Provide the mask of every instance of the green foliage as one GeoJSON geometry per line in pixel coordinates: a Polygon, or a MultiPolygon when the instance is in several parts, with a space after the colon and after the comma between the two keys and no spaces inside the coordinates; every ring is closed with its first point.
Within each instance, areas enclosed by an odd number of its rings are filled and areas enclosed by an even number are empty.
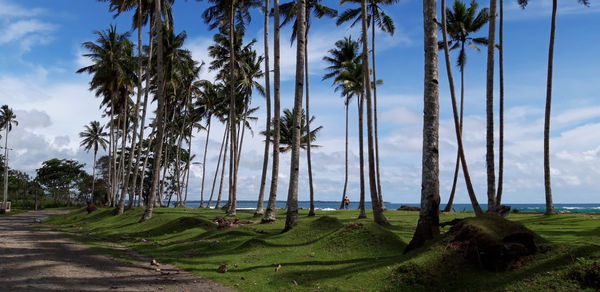
{"type": "Polygon", "coordinates": [[[55,201],[65,204],[70,203],[74,203],[78,198],[81,202],[82,189],[82,185],[83,181],[87,175],[83,169],[84,165],[72,160],[53,158],[42,163],[42,167],[36,170],[37,174],[36,180],[55,201]]]}

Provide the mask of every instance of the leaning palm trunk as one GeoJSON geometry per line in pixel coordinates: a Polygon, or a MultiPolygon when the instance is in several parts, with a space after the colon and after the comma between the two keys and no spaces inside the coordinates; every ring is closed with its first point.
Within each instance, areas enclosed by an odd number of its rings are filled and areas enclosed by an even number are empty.
{"type": "Polygon", "coordinates": [[[266,93],[265,97],[266,101],[266,119],[265,142],[265,147],[263,159],[263,164],[260,187],[256,210],[254,216],[257,217],[262,217],[264,213],[263,205],[269,161],[269,153],[271,125],[271,100],[270,77],[269,50],[269,41],[268,37],[269,33],[269,6],[270,0],[265,0],[264,21],[264,52],[265,61],[264,59],[265,71],[265,89],[266,93]]]}
{"type": "Polygon", "coordinates": [[[375,17],[373,16],[371,20],[371,31],[372,37],[371,41],[372,45],[371,52],[372,56],[373,80],[373,95],[374,117],[374,125],[375,147],[375,154],[376,168],[377,182],[378,198],[382,205],[383,209],[385,209],[385,207],[382,195],[381,177],[380,170],[379,148],[378,129],[378,122],[377,89],[376,66],[375,43],[375,17]]]}
{"type": "Polygon", "coordinates": [[[160,167],[161,163],[164,134],[165,130],[163,126],[164,120],[164,115],[163,113],[165,100],[164,99],[164,81],[163,46],[162,24],[161,13],[161,1],[155,1],[155,12],[154,16],[156,23],[156,27],[158,39],[157,62],[157,75],[158,79],[157,104],[156,122],[158,129],[154,153],[153,178],[151,190],[149,196],[148,203],[144,214],[140,220],[142,222],[151,218],[158,189],[158,179],[160,172],[160,167]]]}
{"type": "MultiPolygon", "coordinates": [[[[124,212],[124,208],[125,198],[127,194],[126,190],[127,186],[126,179],[130,176],[125,174],[126,170],[125,165],[126,164],[125,157],[125,152],[127,143],[128,115],[128,104],[129,96],[125,96],[125,100],[123,118],[122,133],[121,158],[121,166],[122,176],[123,182],[122,183],[123,187],[120,198],[118,208],[116,211],[116,214],[119,215],[124,212]]],[[[129,161],[132,161],[133,157],[130,157],[129,161]]]]}
{"type": "Polygon", "coordinates": [[[301,117],[302,109],[305,71],[305,47],[306,25],[306,4],[305,0],[297,0],[296,4],[297,14],[297,36],[295,90],[293,113],[293,121],[291,153],[290,173],[287,204],[287,211],[284,231],[288,231],[293,228],[298,217],[298,188],[299,168],[301,125],[301,117]]]}
{"type": "Polygon", "coordinates": [[[227,154],[230,141],[229,139],[232,134],[230,127],[227,133],[227,139],[225,142],[225,147],[222,166],[223,165],[221,172],[219,188],[218,192],[217,201],[214,209],[218,209],[220,206],[222,196],[222,192],[226,167],[227,159],[228,155],[227,154]]]}
{"type": "Polygon", "coordinates": [[[486,148],[487,181],[488,211],[496,211],[496,193],[495,171],[494,136],[494,118],[493,105],[494,69],[494,57],[496,42],[495,43],[496,25],[496,0],[490,0],[490,10],[489,29],[488,44],[487,67],[486,98],[486,148]]]}
{"type": "Polygon", "coordinates": [[[503,0],[499,0],[499,50],[498,54],[499,62],[499,151],[499,159],[498,166],[499,170],[498,175],[498,185],[497,189],[496,202],[497,206],[501,206],[502,195],[503,189],[504,167],[504,66],[503,57],[504,53],[503,42],[503,25],[504,21],[503,0]]]}
{"type": "Polygon", "coordinates": [[[275,221],[276,201],[278,183],[279,169],[279,157],[280,151],[279,147],[280,141],[280,25],[279,4],[279,0],[274,0],[274,106],[273,129],[273,156],[271,182],[268,203],[266,211],[262,221],[266,223],[275,221]]]}
{"type": "Polygon", "coordinates": [[[362,94],[357,99],[358,106],[359,134],[359,153],[360,185],[360,190],[359,213],[358,219],[367,218],[366,212],[365,201],[365,186],[364,163],[364,133],[364,120],[363,122],[364,114],[364,100],[362,94]]]}
{"type": "Polygon", "coordinates": [[[389,225],[389,223],[383,214],[383,208],[382,201],[379,200],[379,194],[377,184],[375,158],[375,152],[373,122],[374,124],[373,115],[372,93],[371,91],[369,71],[370,73],[369,57],[368,53],[369,47],[368,48],[367,0],[361,0],[362,20],[362,37],[363,51],[362,55],[363,61],[363,76],[365,91],[367,119],[367,138],[368,152],[369,182],[374,221],[380,225],[389,225]]]}
{"type": "Polygon", "coordinates": [[[348,103],[349,102],[345,101],[345,171],[344,184],[341,203],[339,209],[343,209],[345,204],[344,200],[346,196],[348,181],[348,103]]]}
{"type": "MultiPolygon", "coordinates": [[[[438,56],[436,8],[437,4],[437,0],[423,0],[425,65],[424,72],[424,103],[423,126],[422,176],[421,195],[421,208],[418,223],[413,237],[406,249],[409,250],[423,246],[425,242],[434,238],[439,235],[439,173],[439,109],[438,56]]],[[[442,0],[442,23],[446,24],[445,13],[445,0],[442,0]]]]}
{"type": "MultiPolygon", "coordinates": [[[[211,120],[212,116],[209,114],[207,118],[208,119],[207,124],[207,133],[204,150],[203,156],[202,169],[201,191],[200,196],[200,203],[199,208],[202,208],[204,204],[204,187],[205,183],[206,165],[206,161],[209,141],[211,128],[211,120]]],[[[220,162],[220,157],[219,160],[220,162]]]]}
{"type": "Polygon", "coordinates": [[[110,186],[108,207],[113,207],[114,201],[114,195],[115,173],[116,166],[115,159],[116,155],[114,145],[115,147],[114,124],[114,98],[111,97],[110,122],[109,153],[110,158],[109,163],[109,174],[110,186]]]}
{"type": "Polygon", "coordinates": [[[94,160],[92,174],[92,181],[91,198],[91,202],[94,202],[95,182],[96,178],[95,174],[96,170],[97,158],[97,149],[95,149],[94,152],[94,160]]]}
{"type": "MultiPolygon", "coordinates": [[[[445,61],[451,96],[454,119],[455,129],[459,154],[461,161],[464,176],[468,192],[475,214],[479,216],[483,214],[483,213],[478,202],[472,185],[464,151],[462,140],[462,133],[459,119],[454,86],[454,82],[451,65],[447,38],[446,15],[445,0],[442,0],[443,11],[442,14],[442,31],[444,46],[444,51],[445,61]]],[[[438,194],[437,198],[439,206],[439,189],[437,189],[438,194]]],[[[439,186],[439,178],[438,180],[438,188],[439,186]]]]}
{"type": "Polygon", "coordinates": [[[551,112],[552,90],[553,64],[554,48],[556,24],[557,0],[553,0],[552,15],[551,23],[550,40],[548,54],[547,90],[546,93],[545,116],[544,123],[544,183],[545,189],[546,209],[545,214],[549,215],[554,213],[553,199],[552,197],[550,165],[550,124],[551,112]]]}
{"type": "MultiPolygon", "coordinates": [[[[217,167],[216,167],[212,185],[210,197],[207,203],[206,207],[210,208],[210,206],[212,202],[213,196],[215,190],[216,182],[218,177],[219,170],[221,163],[224,147],[226,143],[228,135],[229,129],[228,125],[223,133],[223,137],[219,154],[217,162],[217,167]]],[[[224,163],[222,167],[225,167],[224,163]]],[[[226,149],[225,151],[225,156],[226,154],[226,149]]]]}
{"type": "Polygon", "coordinates": [[[307,140],[307,150],[306,148],[307,165],[309,184],[310,206],[308,216],[315,216],[314,195],[314,191],[312,171],[311,149],[310,126],[310,110],[309,79],[308,56],[308,30],[306,30],[305,35],[304,51],[305,65],[305,76],[306,98],[306,131],[310,137],[307,140]]]}
{"type": "MultiPolygon", "coordinates": [[[[454,199],[458,180],[458,176],[460,167],[460,152],[461,151],[457,150],[455,169],[453,179],[453,183],[451,191],[448,202],[445,207],[443,211],[446,212],[450,212],[452,209],[454,199]]],[[[464,99],[464,86],[465,88],[464,79],[464,72],[465,68],[463,63],[461,66],[461,96],[460,101],[459,126],[461,134],[463,130],[464,99]]],[[[464,51],[464,43],[461,45],[463,46],[462,50],[464,51]]]]}

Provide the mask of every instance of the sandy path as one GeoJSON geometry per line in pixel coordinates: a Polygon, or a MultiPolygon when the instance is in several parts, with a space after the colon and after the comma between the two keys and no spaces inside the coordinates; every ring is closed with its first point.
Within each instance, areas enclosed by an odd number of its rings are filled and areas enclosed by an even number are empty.
{"type": "Polygon", "coordinates": [[[122,262],[105,255],[101,255],[90,248],[66,238],[60,233],[43,228],[31,228],[32,226],[39,227],[39,224],[34,223],[34,219],[61,213],[61,211],[36,211],[0,218],[0,291],[189,291],[232,291],[227,288],[171,266],[161,265],[161,271],[156,271],[147,263],[142,263],[135,265],[122,262]]]}

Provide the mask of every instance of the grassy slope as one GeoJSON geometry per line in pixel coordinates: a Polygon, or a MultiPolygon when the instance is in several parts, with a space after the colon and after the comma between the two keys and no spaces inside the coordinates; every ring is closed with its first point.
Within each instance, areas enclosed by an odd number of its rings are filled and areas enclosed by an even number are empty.
{"type": "MultiPolygon", "coordinates": [[[[267,288],[278,291],[336,291],[427,290],[489,290],[494,287],[500,290],[560,290],[567,291],[581,288],[576,282],[557,280],[582,257],[600,259],[600,215],[567,215],[553,216],[514,214],[509,218],[518,221],[538,233],[552,245],[552,251],[538,256],[527,262],[523,268],[505,273],[486,272],[463,263],[455,254],[449,253],[444,244],[435,244],[425,250],[403,254],[403,250],[412,235],[419,215],[415,212],[386,211],[386,215],[394,226],[384,229],[366,220],[356,220],[357,211],[342,211],[320,212],[319,216],[308,218],[304,212],[298,227],[285,234],[278,234],[283,226],[283,219],[268,225],[250,225],[235,229],[217,230],[210,220],[223,214],[220,210],[176,209],[155,209],[155,216],[147,222],[137,223],[143,211],[139,209],[131,210],[119,217],[111,216],[111,210],[103,209],[88,215],[82,210],[50,219],[49,223],[93,236],[95,240],[116,242],[164,262],[168,262],[208,278],[243,291],[263,291],[267,288]],[[229,273],[216,273],[217,267],[224,263],[228,264],[229,273]],[[281,270],[276,272],[274,267],[282,264],[281,270]]],[[[471,215],[467,213],[442,214],[442,222],[471,215]]],[[[239,211],[239,219],[254,220],[250,211],[239,211]]]]}

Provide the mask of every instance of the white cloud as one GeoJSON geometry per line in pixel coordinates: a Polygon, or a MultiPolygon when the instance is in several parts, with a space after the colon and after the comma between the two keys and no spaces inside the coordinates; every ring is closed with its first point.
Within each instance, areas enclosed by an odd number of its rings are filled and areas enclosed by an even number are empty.
{"type": "Polygon", "coordinates": [[[48,42],[52,39],[50,33],[56,29],[55,25],[34,19],[29,19],[27,20],[20,20],[13,22],[11,22],[4,26],[0,32],[0,44],[5,44],[13,42],[19,42],[21,49],[26,51],[36,44],[44,44],[48,42]]]}

